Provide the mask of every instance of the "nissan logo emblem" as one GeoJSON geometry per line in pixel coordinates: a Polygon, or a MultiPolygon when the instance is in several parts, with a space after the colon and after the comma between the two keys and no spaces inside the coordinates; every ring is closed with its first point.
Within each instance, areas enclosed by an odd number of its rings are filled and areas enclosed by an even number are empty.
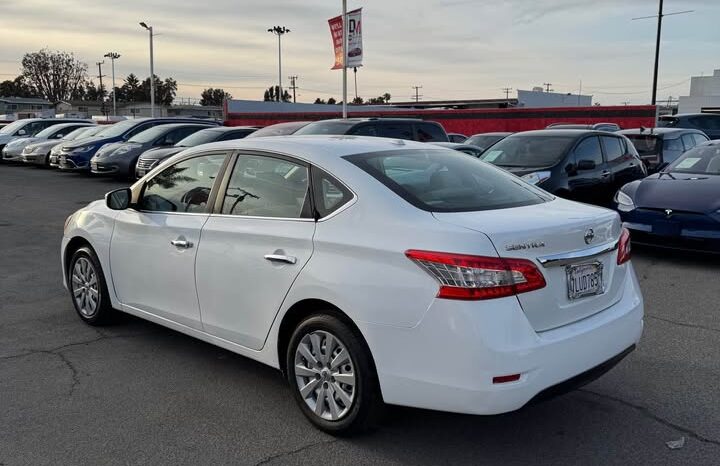
{"type": "Polygon", "coordinates": [[[593,240],[595,235],[593,229],[589,229],[585,232],[584,239],[586,244],[590,244],[593,240]]]}

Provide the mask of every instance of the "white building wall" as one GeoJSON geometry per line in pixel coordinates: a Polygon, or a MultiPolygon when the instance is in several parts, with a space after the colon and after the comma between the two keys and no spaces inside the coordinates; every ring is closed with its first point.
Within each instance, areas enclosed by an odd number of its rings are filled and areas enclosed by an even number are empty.
{"type": "Polygon", "coordinates": [[[518,106],[528,108],[570,107],[585,107],[592,106],[592,96],[588,95],[580,95],[538,91],[518,90],[518,106]]]}
{"type": "Polygon", "coordinates": [[[696,113],[700,112],[705,108],[716,108],[720,107],[720,69],[714,71],[713,76],[706,76],[692,77],[689,96],[683,96],[679,97],[678,113],[696,113]]]}

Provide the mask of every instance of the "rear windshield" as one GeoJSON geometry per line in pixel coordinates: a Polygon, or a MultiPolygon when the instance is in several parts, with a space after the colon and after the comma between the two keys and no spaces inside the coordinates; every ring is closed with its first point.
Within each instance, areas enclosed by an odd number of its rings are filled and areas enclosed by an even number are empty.
{"type": "Polygon", "coordinates": [[[357,122],[341,121],[319,121],[311,123],[296,131],[294,134],[299,135],[342,135],[347,133],[357,122]]]}
{"type": "Polygon", "coordinates": [[[488,148],[497,142],[505,138],[505,136],[497,135],[476,135],[467,139],[463,144],[473,145],[484,149],[488,148]]]}
{"type": "Polygon", "coordinates": [[[700,174],[711,175],[720,175],[720,145],[711,145],[707,146],[698,146],[686,152],[674,162],[669,165],[663,172],[700,174]]]}
{"type": "Polygon", "coordinates": [[[398,195],[416,207],[430,212],[460,212],[490,210],[538,204],[551,200],[550,196],[524,182],[519,178],[463,153],[448,149],[408,149],[352,155],[345,158],[375,178],[398,195]]]}
{"type": "Polygon", "coordinates": [[[657,155],[660,150],[660,145],[661,141],[660,138],[654,135],[640,135],[630,134],[626,136],[632,143],[638,152],[640,156],[653,155],[657,155]]]}
{"type": "Polygon", "coordinates": [[[286,123],[282,123],[268,126],[260,129],[247,136],[249,137],[253,137],[278,136],[294,134],[299,129],[307,125],[307,122],[290,122],[286,123]]]}
{"type": "Polygon", "coordinates": [[[482,160],[502,167],[546,167],[554,165],[564,156],[575,141],[577,137],[569,136],[535,135],[516,135],[505,138],[497,143],[481,156],[482,160]]]}

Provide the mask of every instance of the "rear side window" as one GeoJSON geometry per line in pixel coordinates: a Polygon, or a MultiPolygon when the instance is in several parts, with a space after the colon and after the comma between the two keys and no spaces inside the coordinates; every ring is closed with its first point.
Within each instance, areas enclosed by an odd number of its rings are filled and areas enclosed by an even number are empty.
{"type": "Polygon", "coordinates": [[[682,140],[684,147],[685,150],[688,150],[696,146],[695,140],[692,136],[691,134],[686,134],[682,136],[682,140]]]}
{"type": "Polygon", "coordinates": [[[447,135],[445,133],[440,127],[434,124],[428,123],[420,123],[415,125],[417,132],[417,140],[421,142],[444,142],[448,141],[447,135]]]}
{"type": "Polygon", "coordinates": [[[378,136],[378,132],[376,126],[371,124],[363,124],[353,129],[349,134],[363,136],[378,136]]]}
{"type": "Polygon", "coordinates": [[[616,137],[602,136],[602,142],[605,149],[606,160],[609,162],[622,158],[626,152],[622,140],[616,137]]]}
{"type": "Polygon", "coordinates": [[[680,151],[680,152],[684,151],[684,147],[680,138],[676,138],[672,139],[665,139],[663,142],[663,147],[664,151],[680,151]]]}
{"type": "Polygon", "coordinates": [[[579,143],[575,150],[575,157],[578,164],[582,161],[588,161],[592,162],[597,166],[603,163],[602,153],[599,138],[594,136],[585,139],[579,143]]]}
{"type": "Polygon", "coordinates": [[[414,140],[412,125],[408,123],[386,123],[378,125],[378,136],[388,138],[410,140],[414,140]]]}
{"type": "Polygon", "coordinates": [[[695,145],[700,145],[709,140],[706,136],[702,135],[703,134],[694,133],[692,135],[695,141],[695,145]]]}
{"type": "Polygon", "coordinates": [[[351,192],[341,183],[333,177],[317,167],[312,167],[313,185],[313,194],[315,202],[315,208],[320,218],[325,217],[336,211],[351,200],[353,196],[351,192]]]}
{"type": "Polygon", "coordinates": [[[500,169],[454,150],[446,149],[431,150],[423,149],[409,149],[352,155],[345,158],[375,178],[384,185],[411,204],[420,209],[433,212],[460,212],[490,210],[537,204],[545,202],[551,199],[548,195],[500,169]]]}

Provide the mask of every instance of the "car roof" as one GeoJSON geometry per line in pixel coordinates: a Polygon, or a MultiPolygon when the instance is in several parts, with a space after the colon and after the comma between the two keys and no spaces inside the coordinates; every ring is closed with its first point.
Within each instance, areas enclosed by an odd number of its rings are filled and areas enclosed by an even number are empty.
{"type": "Polygon", "coordinates": [[[208,124],[205,124],[197,122],[180,122],[176,123],[165,124],[156,126],[148,129],[162,128],[168,130],[185,127],[195,127],[195,126],[203,128],[210,128],[215,129],[219,127],[208,124]]]}
{"type": "Polygon", "coordinates": [[[609,136],[619,134],[616,132],[588,129],[553,129],[551,132],[546,129],[536,130],[518,132],[508,136],[508,137],[519,136],[532,136],[555,137],[569,136],[578,137],[586,135],[604,135],[609,136]]]}
{"type": "Polygon", "coordinates": [[[716,117],[720,118],[720,114],[710,113],[677,113],[679,114],[669,115],[665,115],[658,117],[662,119],[679,118],[686,117],[703,116],[707,116],[716,117]]]}
{"type": "Polygon", "coordinates": [[[419,118],[385,117],[352,117],[354,118],[341,119],[341,118],[322,120],[318,120],[311,123],[332,123],[343,122],[352,123],[375,122],[382,122],[386,121],[393,122],[413,122],[411,123],[424,122],[433,123],[435,122],[423,120],[419,118]]]}
{"type": "Polygon", "coordinates": [[[469,137],[482,136],[508,136],[514,134],[514,132],[486,132],[482,133],[477,133],[469,137]]]}
{"type": "Polygon", "coordinates": [[[687,128],[677,128],[657,127],[655,128],[647,128],[642,131],[641,132],[641,128],[634,128],[630,129],[622,130],[617,133],[627,135],[663,135],[672,134],[689,133],[704,134],[703,132],[695,129],[687,128]]]}

